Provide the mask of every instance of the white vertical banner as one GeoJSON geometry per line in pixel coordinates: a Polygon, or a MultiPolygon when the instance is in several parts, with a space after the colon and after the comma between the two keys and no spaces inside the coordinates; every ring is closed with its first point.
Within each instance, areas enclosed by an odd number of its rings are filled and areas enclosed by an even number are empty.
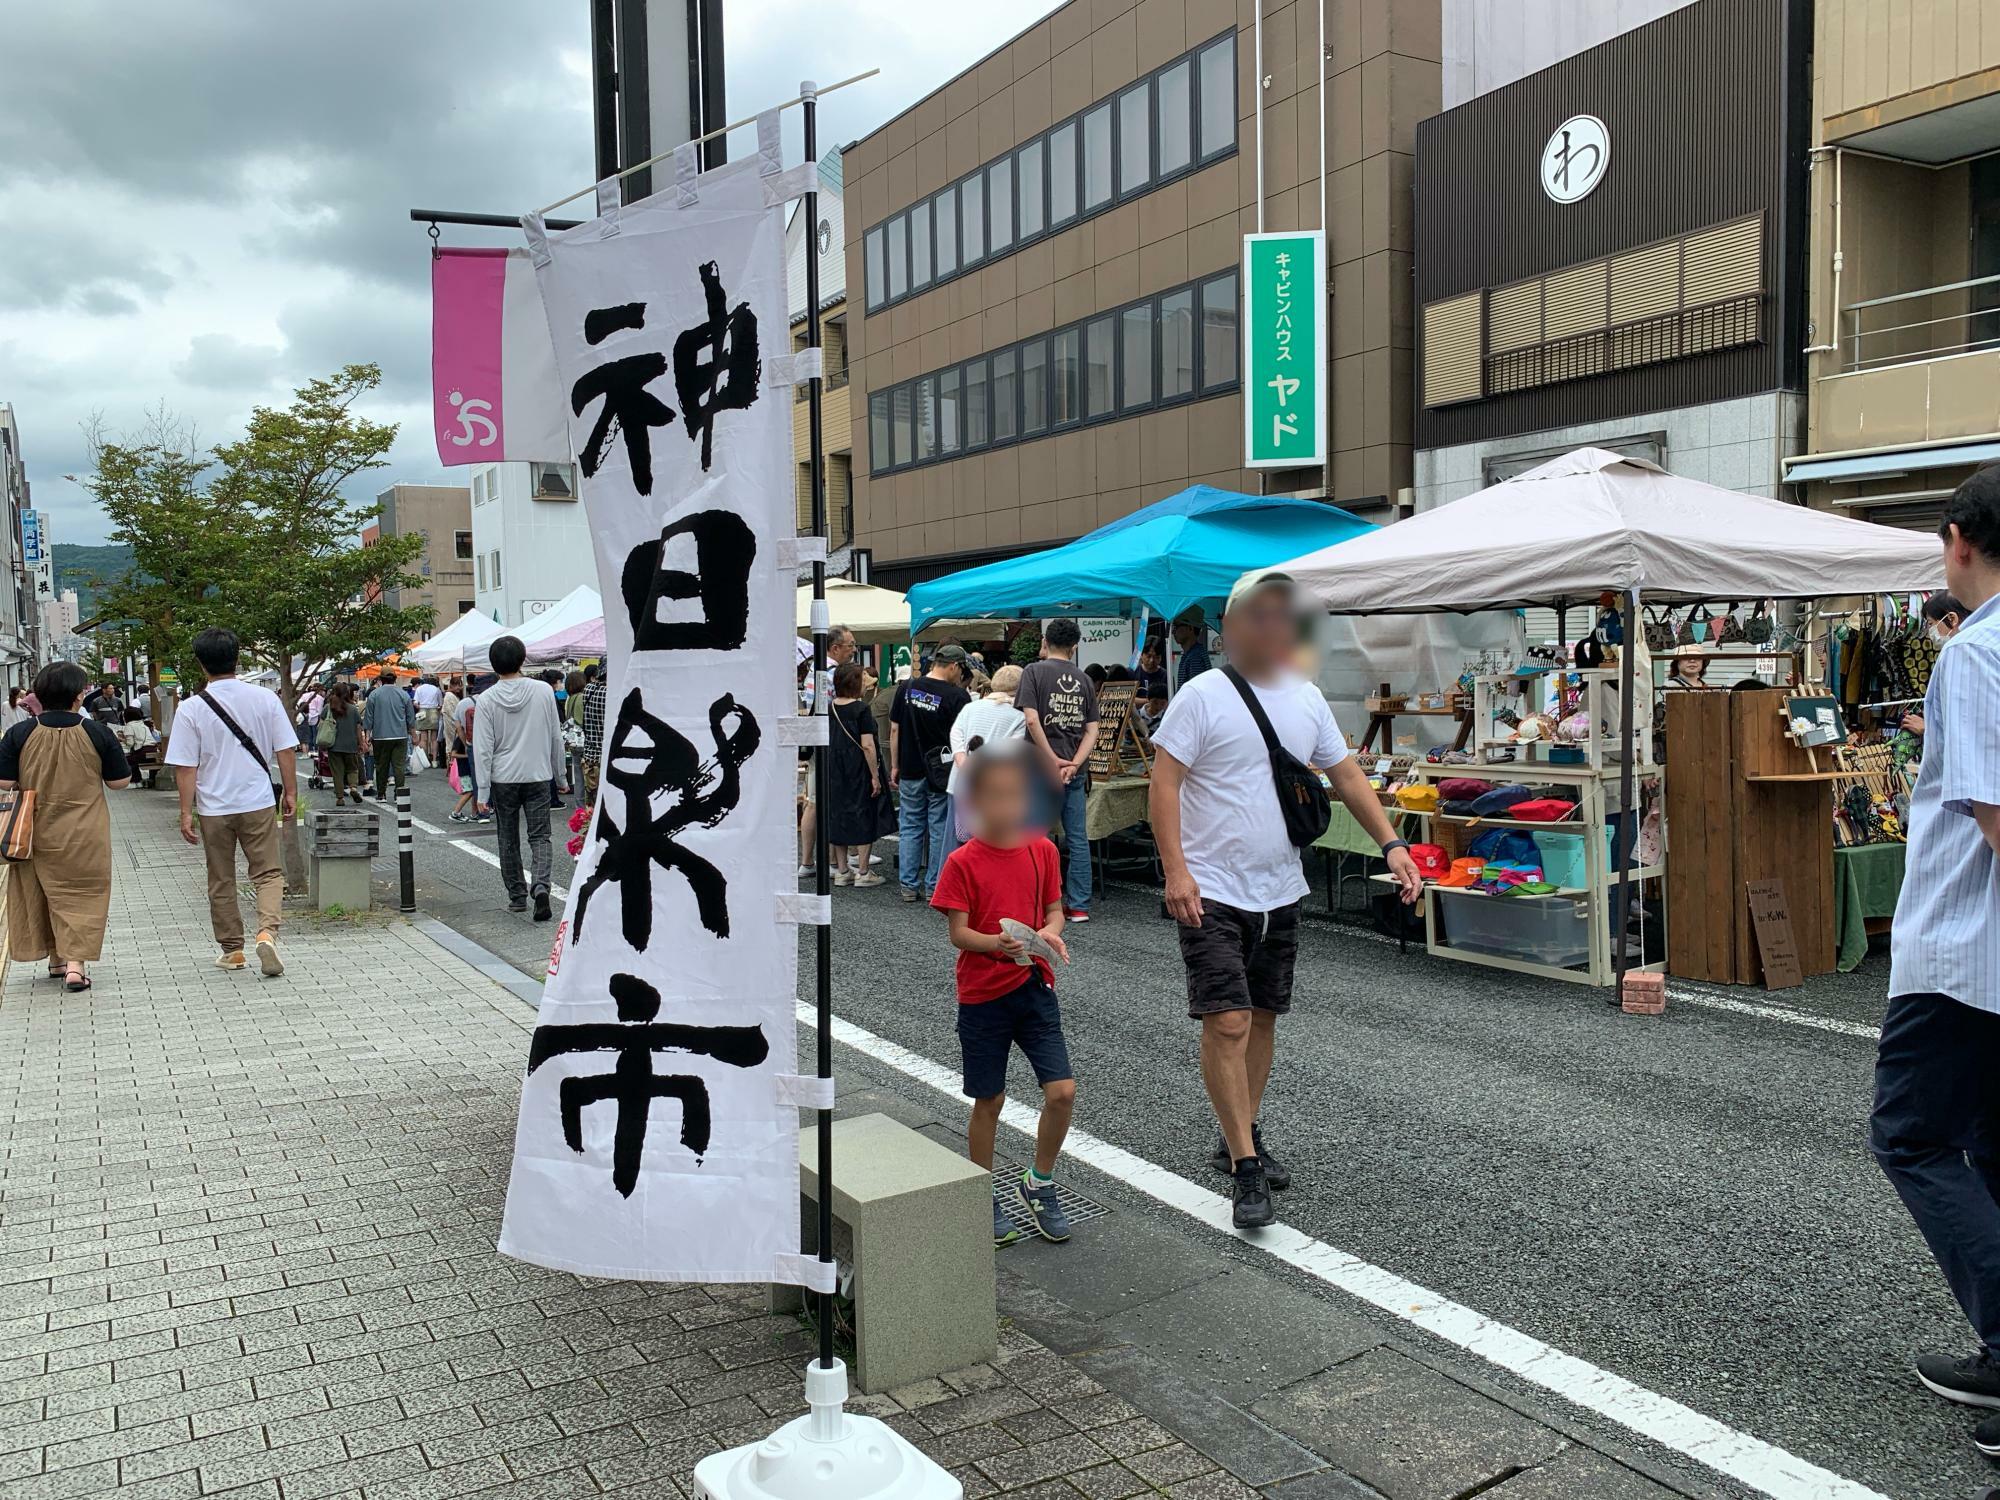
{"type": "Polygon", "coordinates": [[[500,1251],[530,1262],[601,1277],[714,1282],[780,1280],[779,1259],[799,1251],[797,1113],[786,1086],[795,1070],[795,788],[794,569],[786,546],[794,531],[790,386],[765,382],[790,367],[782,208],[752,174],[727,172],[711,194],[678,187],[554,238],[529,229],[597,556],[610,670],[598,805],[579,860],[529,1051],[500,1251]]]}

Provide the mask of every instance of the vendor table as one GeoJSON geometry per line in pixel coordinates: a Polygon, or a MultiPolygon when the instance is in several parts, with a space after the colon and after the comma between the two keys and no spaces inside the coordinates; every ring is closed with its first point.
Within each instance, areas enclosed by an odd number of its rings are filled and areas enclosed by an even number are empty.
{"type": "Polygon", "coordinates": [[[1887,842],[1833,849],[1836,966],[1842,972],[1850,972],[1859,966],[1868,951],[1868,923],[1892,918],[1904,878],[1906,845],[1898,842],[1887,842]]]}
{"type": "MultiPolygon", "coordinates": [[[[1329,912],[1337,910],[1348,882],[1362,882],[1365,889],[1367,861],[1381,858],[1381,850],[1345,805],[1336,799],[1332,803],[1328,830],[1311,846],[1320,851],[1327,876],[1327,907],[1329,912]],[[1346,869],[1349,858],[1359,858],[1362,868],[1349,874],[1346,869]]],[[[1401,836],[1402,814],[1397,809],[1387,809],[1392,828],[1401,836]]]]}
{"type": "Polygon", "coordinates": [[[1088,837],[1093,844],[1146,820],[1148,812],[1149,779],[1144,776],[1116,776],[1093,781],[1087,793],[1086,806],[1086,826],[1088,837]]]}

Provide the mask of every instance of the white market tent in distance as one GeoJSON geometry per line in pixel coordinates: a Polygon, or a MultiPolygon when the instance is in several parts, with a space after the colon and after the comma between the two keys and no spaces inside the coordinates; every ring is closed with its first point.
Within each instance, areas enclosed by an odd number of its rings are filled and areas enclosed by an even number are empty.
{"type": "MultiPolygon", "coordinates": [[[[527,649],[527,658],[530,663],[558,662],[571,653],[568,643],[558,639],[569,635],[581,626],[603,623],[603,606],[598,592],[588,585],[579,585],[557,603],[515,629],[500,631],[518,637],[527,649]]],[[[467,653],[467,667],[476,670],[491,670],[487,647],[483,645],[467,653]]]]}
{"type": "Polygon", "coordinates": [[[401,664],[418,666],[428,671],[461,668],[466,665],[465,653],[474,648],[482,649],[506,630],[489,616],[477,610],[470,610],[463,613],[445,629],[402,654],[401,664]]]}
{"type": "Polygon", "coordinates": [[[1467,497],[1266,570],[1290,573],[1303,595],[1331,614],[1466,612],[1593,601],[1604,591],[1638,591],[1645,603],[1810,598],[1943,588],[1942,546],[1936,537],[1743,494],[1674,475],[1647,461],[1584,447],[1467,497]]]}
{"type": "MultiPolygon", "coordinates": [[[[829,577],[824,584],[831,625],[846,625],[860,642],[873,645],[909,640],[909,607],[902,593],[850,580],[829,577]]],[[[809,585],[798,587],[795,608],[796,628],[801,635],[810,634],[812,591],[809,585]]]]}

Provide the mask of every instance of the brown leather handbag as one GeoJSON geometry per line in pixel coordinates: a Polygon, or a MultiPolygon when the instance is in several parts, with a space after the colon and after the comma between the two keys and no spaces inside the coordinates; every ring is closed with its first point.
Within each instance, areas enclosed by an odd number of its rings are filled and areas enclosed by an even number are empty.
{"type": "Polygon", "coordinates": [[[17,788],[0,792],[0,860],[19,862],[30,859],[33,854],[33,830],[35,793],[32,789],[17,788]]]}

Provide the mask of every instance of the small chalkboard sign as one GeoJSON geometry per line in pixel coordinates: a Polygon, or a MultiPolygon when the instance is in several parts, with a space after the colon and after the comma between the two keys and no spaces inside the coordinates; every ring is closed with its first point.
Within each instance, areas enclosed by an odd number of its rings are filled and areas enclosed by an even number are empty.
{"type": "Polygon", "coordinates": [[[1746,883],[1754,932],[1767,991],[1796,987],[1804,983],[1800,960],[1782,880],[1766,879],[1746,883]]]}
{"type": "Polygon", "coordinates": [[[1831,697],[1793,697],[1786,700],[1787,729],[1796,743],[1807,749],[1843,743],[1847,735],[1839,702],[1831,697]]]}

